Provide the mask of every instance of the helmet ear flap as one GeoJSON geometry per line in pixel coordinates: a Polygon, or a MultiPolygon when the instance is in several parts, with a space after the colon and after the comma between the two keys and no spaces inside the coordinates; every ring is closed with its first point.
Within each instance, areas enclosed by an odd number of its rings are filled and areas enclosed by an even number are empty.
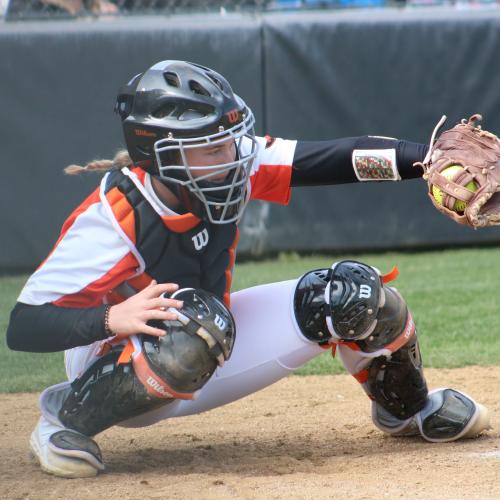
{"type": "Polygon", "coordinates": [[[143,74],[139,73],[132,78],[127,85],[121,87],[119,91],[115,105],[114,110],[120,117],[123,122],[130,114],[132,110],[133,106],[135,93],[139,82],[143,74]]]}
{"type": "Polygon", "coordinates": [[[117,98],[114,109],[114,112],[118,114],[123,122],[128,116],[129,116],[133,105],[133,96],[124,93],[120,93],[117,98]]]}

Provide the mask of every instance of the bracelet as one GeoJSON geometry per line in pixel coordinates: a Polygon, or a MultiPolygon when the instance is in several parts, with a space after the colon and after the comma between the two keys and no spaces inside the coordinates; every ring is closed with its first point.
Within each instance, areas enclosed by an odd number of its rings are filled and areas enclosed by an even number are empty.
{"type": "Polygon", "coordinates": [[[104,325],[105,333],[107,337],[111,337],[115,335],[114,334],[111,329],[109,325],[109,316],[110,310],[112,306],[110,305],[106,305],[105,308],[104,321],[104,325]]]}

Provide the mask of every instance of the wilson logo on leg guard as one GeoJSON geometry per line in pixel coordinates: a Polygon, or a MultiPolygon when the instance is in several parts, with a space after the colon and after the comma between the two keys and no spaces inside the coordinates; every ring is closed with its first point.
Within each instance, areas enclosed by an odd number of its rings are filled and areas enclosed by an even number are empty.
{"type": "Polygon", "coordinates": [[[227,325],[223,318],[216,314],[215,316],[214,323],[219,329],[219,330],[223,331],[226,327],[227,325]]]}
{"type": "Polygon", "coordinates": [[[156,391],[160,393],[162,396],[167,397],[173,397],[173,396],[170,392],[166,390],[164,386],[161,384],[151,376],[149,376],[146,381],[146,383],[156,391]]]}
{"type": "Polygon", "coordinates": [[[412,334],[414,333],[415,329],[415,325],[412,317],[410,313],[408,316],[409,316],[407,324],[404,331],[404,338],[409,339],[412,334]]]}

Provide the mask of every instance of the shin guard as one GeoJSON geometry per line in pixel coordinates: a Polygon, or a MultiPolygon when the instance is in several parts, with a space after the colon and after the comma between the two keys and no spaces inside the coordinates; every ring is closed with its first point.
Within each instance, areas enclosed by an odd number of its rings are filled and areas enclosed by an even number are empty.
{"type": "Polygon", "coordinates": [[[415,324],[404,300],[395,288],[385,286],[397,272],[397,268],[388,276],[381,276],[379,272],[363,263],[352,261],[342,261],[333,265],[331,269],[321,269],[309,272],[300,279],[295,294],[294,307],[297,322],[304,336],[325,346],[331,345],[338,353],[345,367],[360,383],[372,401],[372,418],[378,428],[393,435],[412,435],[419,434],[428,441],[439,442],[451,441],[465,437],[473,437],[489,427],[487,410],[468,396],[453,389],[440,389],[429,393],[423,372],[415,324]]]}

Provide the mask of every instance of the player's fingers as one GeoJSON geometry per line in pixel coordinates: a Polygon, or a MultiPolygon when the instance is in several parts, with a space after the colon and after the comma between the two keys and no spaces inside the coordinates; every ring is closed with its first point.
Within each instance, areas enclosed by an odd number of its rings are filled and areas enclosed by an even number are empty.
{"type": "Polygon", "coordinates": [[[178,314],[171,310],[169,311],[165,311],[157,309],[153,309],[148,311],[147,311],[145,315],[147,320],[174,320],[178,319],[178,314]]]}
{"type": "Polygon", "coordinates": [[[158,284],[156,283],[147,287],[143,290],[144,294],[144,297],[149,298],[159,297],[162,293],[172,293],[179,289],[179,285],[172,283],[166,283],[158,284]]]}
{"type": "Polygon", "coordinates": [[[147,309],[161,309],[165,310],[171,307],[179,309],[183,307],[183,301],[167,298],[159,297],[148,300],[147,305],[147,309]]]}
{"type": "Polygon", "coordinates": [[[152,290],[157,286],[157,281],[153,279],[149,284],[136,294],[135,293],[134,297],[149,297],[149,294],[150,296],[152,290]]]}
{"type": "Polygon", "coordinates": [[[144,324],[141,329],[141,332],[148,335],[159,336],[164,336],[166,335],[166,331],[162,329],[149,326],[149,325],[144,324]]]}

